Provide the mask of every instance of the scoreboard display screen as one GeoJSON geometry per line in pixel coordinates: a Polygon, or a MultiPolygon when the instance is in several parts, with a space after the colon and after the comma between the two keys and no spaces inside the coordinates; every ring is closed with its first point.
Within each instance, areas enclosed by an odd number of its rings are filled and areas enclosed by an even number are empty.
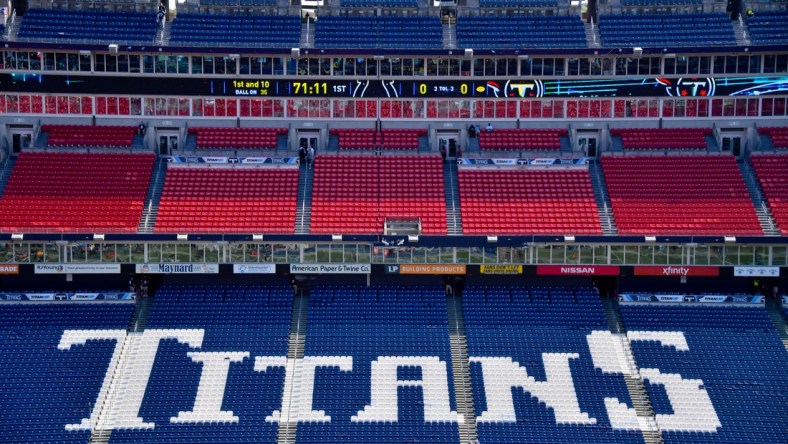
{"type": "Polygon", "coordinates": [[[508,98],[527,99],[572,97],[683,97],[750,96],[788,94],[788,76],[722,77],[558,79],[508,78],[461,80],[419,79],[368,79],[346,78],[317,79],[295,78],[223,78],[84,75],[42,74],[22,74],[0,73],[0,92],[13,93],[38,93],[164,96],[334,98],[431,98],[484,99],[508,98]]]}

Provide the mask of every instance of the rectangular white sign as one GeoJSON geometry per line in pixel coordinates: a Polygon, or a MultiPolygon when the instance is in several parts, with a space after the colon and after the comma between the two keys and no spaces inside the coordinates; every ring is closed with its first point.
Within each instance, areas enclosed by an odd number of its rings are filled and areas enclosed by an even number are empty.
{"type": "Polygon", "coordinates": [[[238,274],[274,274],[276,271],[276,264],[260,263],[253,263],[249,264],[233,264],[233,273],[238,274]]]}
{"type": "Polygon", "coordinates": [[[779,277],[780,271],[779,267],[757,266],[738,266],[734,268],[734,276],[741,277],[779,277]]]}
{"type": "Polygon", "coordinates": [[[35,274],[119,274],[121,270],[120,264],[72,264],[35,264],[34,270],[35,274]]]}
{"type": "Polygon", "coordinates": [[[323,274],[369,274],[371,271],[371,264],[291,264],[290,269],[290,273],[323,274]]]}
{"type": "Polygon", "coordinates": [[[219,264],[189,263],[159,263],[149,264],[136,264],[136,272],[143,274],[217,274],[219,271],[219,264]]]}

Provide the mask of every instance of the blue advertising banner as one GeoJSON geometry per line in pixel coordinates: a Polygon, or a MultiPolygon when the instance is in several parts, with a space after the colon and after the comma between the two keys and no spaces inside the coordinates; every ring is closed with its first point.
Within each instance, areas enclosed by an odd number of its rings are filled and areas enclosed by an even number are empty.
{"type": "Polygon", "coordinates": [[[725,304],[765,304],[765,300],[763,296],[759,295],[746,295],[742,294],[730,295],[696,295],[674,294],[631,293],[624,293],[619,295],[619,301],[623,303],[635,303],[639,302],[646,303],[702,303],[725,304]]]}
{"type": "Polygon", "coordinates": [[[100,293],[86,292],[0,292],[0,301],[9,301],[13,302],[26,301],[118,301],[133,302],[135,298],[135,294],[131,292],[102,292],[100,293]]]}

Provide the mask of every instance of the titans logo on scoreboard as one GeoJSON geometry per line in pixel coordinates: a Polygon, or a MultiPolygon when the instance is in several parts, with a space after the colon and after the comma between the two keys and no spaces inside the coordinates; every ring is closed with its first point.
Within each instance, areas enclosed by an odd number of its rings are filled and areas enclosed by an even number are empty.
{"type": "Polygon", "coordinates": [[[494,81],[487,81],[486,86],[487,93],[495,97],[508,98],[516,97],[523,98],[542,98],[545,90],[543,81],[538,79],[533,79],[529,80],[525,80],[507,80],[502,89],[498,82],[494,81]]]}
{"type": "Polygon", "coordinates": [[[707,97],[714,96],[716,89],[716,82],[714,78],[681,78],[672,80],[663,78],[657,78],[656,81],[660,84],[666,87],[666,91],[669,96],[682,97],[707,97]]]}

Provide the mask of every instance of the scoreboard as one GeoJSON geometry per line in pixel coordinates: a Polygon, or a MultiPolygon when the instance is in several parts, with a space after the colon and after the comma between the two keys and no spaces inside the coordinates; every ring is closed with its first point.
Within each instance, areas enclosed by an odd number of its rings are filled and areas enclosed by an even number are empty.
{"type": "Polygon", "coordinates": [[[0,73],[0,93],[38,93],[163,96],[250,97],[376,98],[428,98],[483,99],[510,98],[524,99],[578,97],[684,97],[788,95],[788,76],[648,78],[568,78],[554,79],[527,78],[419,79],[379,79],[338,77],[332,78],[217,78],[195,77],[34,74],[22,74],[0,73]]]}

